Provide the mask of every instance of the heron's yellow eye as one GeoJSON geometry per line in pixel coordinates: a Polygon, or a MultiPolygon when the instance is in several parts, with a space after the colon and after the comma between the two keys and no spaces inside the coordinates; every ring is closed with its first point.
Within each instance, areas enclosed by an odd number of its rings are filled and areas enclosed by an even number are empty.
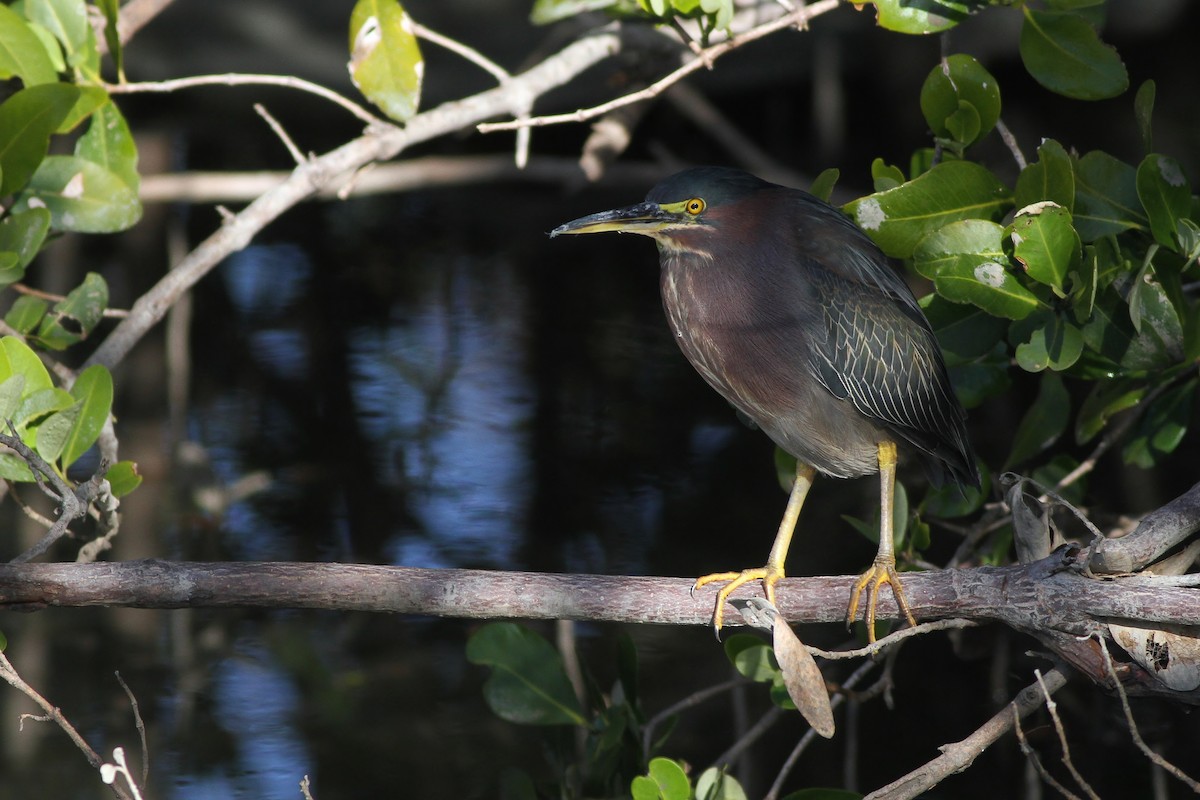
{"type": "Polygon", "coordinates": [[[704,211],[706,205],[703,199],[699,198],[691,198],[685,202],[685,208],[686,212],[694,216],[699,214],[704,211]]]}

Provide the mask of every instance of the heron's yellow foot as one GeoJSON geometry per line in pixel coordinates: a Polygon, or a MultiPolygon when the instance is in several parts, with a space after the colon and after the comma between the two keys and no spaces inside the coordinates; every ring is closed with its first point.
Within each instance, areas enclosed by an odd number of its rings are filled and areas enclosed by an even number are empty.
{"type": "Polygon", "coordinates": [[[714,573],[697,578],[692,587],[692,592],[708,584],[723,581],[728,581],[717,593],[712,620],[714,631],[718,636],[723,623],[724,606],[730,595],[743,584],[761,580],[767,600],[773,604],[775,603],[775,586],[784,576],[784,569],[770,565],[762,567],[743,570],[739,572],[714,573]]]}
{"type": "Polygon", "coordinates": [[[899,576],[895,568],[895,558],[877,557],[871,567],[859,577],[852,588],[847,615],[847,627],[851,626],[855,620],[861,595],[867,591],[867,601],[864,618],[868,634],[869,642],[874,643],[876,639],[875,630],[876,606],[881,587],[886,584],[891,586],[898,607],[911,626],[916,626],[916,621],[907,603],[899,576]]]}

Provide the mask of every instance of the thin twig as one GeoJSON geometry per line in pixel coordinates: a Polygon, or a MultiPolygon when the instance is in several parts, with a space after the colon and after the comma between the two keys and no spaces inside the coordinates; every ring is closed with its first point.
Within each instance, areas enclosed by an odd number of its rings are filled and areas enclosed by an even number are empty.
{"type": "Polygon", "coordinates": [[[687,76],[701,69],[709,68],[716,59],[744,45],[786,28],[805,24],[808,20],[832,10],[838,6],[838,0],[822,0],[804,7],[705,49],[696,57],[646,88],[593,107],[563,114],[549,115],[496,123],[484,123],[477,126],[479,132],[484,133],[560,124],[584,122],[626,105],[656,97],[687,76]]]}
{"type": "Polygon", "coordinates": [[[755,724],[730,747],[713,761],[712,765],[719,768],[731,765],[752,745],[770,730],[785,714],[784,710],[777,706],[772,706],[755,724]]]}
{"type": "Polygon", "coordinates": [[[1012,710],[1014,731],[1022,753],[1033,767],[1038,776],[1048,785],[1059,793],[1067,800],[1082,800],[1076,795],[1070,791],[1049,773],[1036,750],[1028,743],[1020,719],[1016,706],[1010,706],[1012,710]]]}
{"type": "Polygon", "coordinates": [[[1090,800],[1099,800],[1098,796],[1074,765],[1064,727],[1057,711],[1057,706],[1045,684],[1040,670],[1035,670],[1035,675],[1045,699],[1045,706],[1051,718],[1062,752],[1061,761],[1077,784],[1085,793],[1090,800]]]}
{"type": "MultiPolygon", "coordinates": [[[[22,679],[5,655],[0,651],[0,678],[27,696],[45,712],[45,716],[36,719],[55,722],[67,735],[95,769],[99,770],[105,761],[92,749],[61,711],[22,679]]],[[[131,800],[129,793],[115,784],[112,789],[124,800],[131,800]]]]}
{"type": "Polygon", "coordinates": [[[1027,161],[1014,135],[1001,118],[997,118],[995,125],[996,129],[1004,143],[1012,155],[1016,163],[1019,170],[1024,170],[1027,165],[1027,161]]]}
{"type": "Polygon", "coordinates": [[[667,719],[712,697],[725,692],[730,691],[749,682],[747,678],[739,677],[734,679],[702,689],[689,695],[656,714],[644,725],[643,736],[643,753],[647,756],[651,755],[652,738],[654,730],[667,719]]]}
{"type": "Polygon", "coordinates": [[[511,74],[506,70],[473,48],[439,33],[410,19],[413,33],[417,36],[456,54],[486,71],[496,79],[498,83],[503,84],[511,78],[511,74]]]}
{"type": "MultiPolygon", "coordinates": [[[[52,293],[37,289],[20,282],[9,285],[16,292],[52,302],[60,302],[66,300],[65,296],[52,293]]],[[[106,318],[124,318],[129,314],[128,310],[113,308],[105,308],[101,315],[106,318]]]]}
{"type": "Polygon", "coordinates": [[[107,84],[103,87],[111,94],[166,93],[206,86],[276,86],[294,89],[316,95],[336,104],[371,126],[391,126],[362,107],[340,94],[318,84],[293,76],[257,74],[227,73],[212,75],[196,76],[161,81],[114,84],[107,84]]]}
{"type": "Polygon", "coordinates": [[[255,103],[253,107],[256,113],[266,121],[268,125],[284,145],[297,165],[303,164],[307,159],[280,123],[267,110],[261,103],[255,103]]]}
{"type": "Polygon", "coordinates": [[[142,765],[141,786],[148,786],[148,778],[149,756],[145,725],[141,716],[137,699],[121,675],[119,671],[114,671],[115,677],[127,695],[134,717],[136,729],[138,733],[141,746],[142,765]]]}
{"type": "Polygon", "coordinates": [[[806,645],[806,649],[814,656],[830,660],[871,657],[900,643],[909,638],[943,630],[960,629],[979,626],[980,622],[964,619],[947,619],[921,623],[916,626],[893,632],[871,644],[857,649],[840,651],[829,651],[806,645]]]}
{"type": "Polygon", "coordinates": [[[1107,432],[1090,454],[1074,469],[1061,478],[1054,488],[1060,491],[1095,469],[1100,457],[1114,444],[1122,438],[1129,429],[1141,416],[1144,411],[1157,396],[1167,389],[1169,384],[1165,384],[1156,387],[1149,392],[1135,408],[1123,414],[1107,432]]]}
{"type": "Polygon", "coordinates": [[[1105,638],[1099,635],[1095,635],[1101,649],[1106,669],[1120,699],[1127,724],[1134,742],[1150,761],[1179,780],[1195,792],[1200,794],[1200,783],[1192,778],[1147,745],[1141,736],[1139,729],[1133,717],[1126,693],[1117,675],[1105,638]]]}
{"type": "Polygon", "coordinates": [[[0,434],[0,443],[14,450],[28,465],[42,491],[60,504],[59,516],[48,531],[38,542],[24,552],[12,559],[10,563],[25,563],[42,554],[68,531],[68,524],[86,513],[87,505],[82,503],[75,493],[62,479],[55,470],[21,440],[11,420],[6,422],[12,435],[0,434]],[[52,485],[52,489],[46,488],[43,478],[52,485]]]}

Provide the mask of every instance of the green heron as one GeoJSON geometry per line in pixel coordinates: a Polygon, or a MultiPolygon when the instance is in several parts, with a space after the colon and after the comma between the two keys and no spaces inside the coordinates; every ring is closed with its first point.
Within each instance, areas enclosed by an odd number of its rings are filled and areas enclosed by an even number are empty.
{"type": "Polygon", "coordinates": [[[872,565],[854,584],[848,605],[847,625],[855,620],[861,596],[867,591],[865,622],[872,642],[877,601],[882,585],[890,585],[899,610],[915,625],[896,570],[893,543],[893,501],[898,449],[919,459],[935,482],[980,485],[964,424],[965,414],[951,387],[938,343],[912,292],[884,253],[840,211],[806,192],[773,184],[736,169],[706,167],[686,170],[656,185],[641,204],[587,216],[557,227],[550,236],[611,231],[637,233],[656,240],[660,256],[662,301],[673,333],[684,354],[706,381],[797,461],[795,479],[782,521],[765,567],[700,576],[692,589],[725,580],[717,596],[712,622],[719,633],[725,601],[738,586],[758,580],[772,603],[802,504],[817,472],[845,479],[879,472],[881,503],[879,547],[872,565]]]}

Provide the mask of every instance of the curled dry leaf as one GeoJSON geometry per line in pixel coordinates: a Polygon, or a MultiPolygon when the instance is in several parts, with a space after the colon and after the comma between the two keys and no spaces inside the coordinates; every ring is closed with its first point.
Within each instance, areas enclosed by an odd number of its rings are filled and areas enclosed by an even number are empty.
{"type": "Polygon", "coordinates": [[[1115,641],[1138,663],[1163,684],[1176,691],[1187,692],[1200,688],[1200,637],[1196,637],[1194,628],[1159,623],[1156,628],[1126,626],[1110,624],[1109,629],[1115,641]]]}

